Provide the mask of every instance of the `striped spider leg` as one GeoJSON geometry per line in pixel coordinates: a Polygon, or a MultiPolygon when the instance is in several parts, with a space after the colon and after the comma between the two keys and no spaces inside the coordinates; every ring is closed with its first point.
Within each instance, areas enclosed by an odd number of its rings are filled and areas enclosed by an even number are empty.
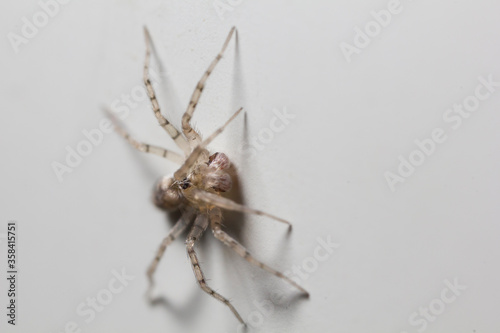
{"type": "Polygon", "coordinates": [[[188,142],[170,122],[162,115],[158,101],[155,92],[154,88],[149,77],[149,66],[151,53],[152,43],[149,31],[145,26],[144,30],[146,49],[146,53],[144,65],[143,76],[143,80],[146,87],[147,92],[151,102],[154,114],[160,126],[167,132],[177,145],[179,147],[184,151],[185,155],[188,155],[190,151],[188,142]]]}
{"type": "Polygon", "coordinates": [[[223,303],[228,306],[233,313],[242,324],[245,324],[242,318],[238,312],[231,303],[230,301],[218,293],[208,286],[205,280],[204,275],[199,264],[198,258],[194,248],[196,242],[202,235],[208,226],[209,222],[208,215],[204,214],[198,215],[192,228],[187,238],[186,243],[188,255],[191,261],[192,267],[195,274],[196,279],[202,290],[223,303]]]}
{"type": "Polygon", "coordinates": [[[188,140],[190,145],[192,148],[201,142],[201,135],[197,131],[193,129],[190,123],[195,110],[208,78],[213,71],[220,60],[222,58],[223,54],[227,47],[235,30],[235,27],[232,27],[220,51],[203,75],[197,84],[193,93],[187,109],[182,118],[182,129],[184,134],[188,140]]]}
{"type": "Polygon", "coordinates": [[[154,281],[153,277],[157,267],[168,246],[186,229],[190,229],[186,242],[186,249],[197,281],[202,290],[223,303],[230,309],[240,322],[244,324],[243,320],[230,301],[208,286],[200,266],[195,249],[195,245],[209,225],[215,237],[250,263],[265,270],[289,283],[308,296],[307,291],[280,272],[254,258],[244,247],[222,230],[222,209],[254,214],[268,217],[292,227],[288,221],[267,213],[244,206],[222,196],[223,192],[228,192],[232,186],[232,179],[229,173],[230,161],[226,155],[218,152],[211,154],[206,147],[244,110],[239,108],[219,129],[202,141],[201,136],[191,125],[192,117],[208,78],[222,57],[235,31],[233,26],[221,50],[205,72],[196,86],[182,120],[182,133],[178,131],[162,114],[149,78],[149,62],[152,46],[150,34],[145,27],[146,47],[146,55],[144,69],[144,82],[152,104],[153,111],[159,123],[183,152],[184,156],[162,148],[137,141],[126,132],[112,113],[107,112],[115,125],[116,131],[138,150],[160,156],[181,165],[171,176],[164,176],[157,183],[154,189],[154,204],[167,211],[181,210],[181,217],[161,243],[147,271],[149,283],[148,293],[150,297],[154,281]]]}
{"type": "Polygon", "coordinates": [[[303,293],[308,296],[310,295],[305,289],[289,278],[282,273],[274,269],[258,260],[254,258],[244,246],[239,243],[225,232],[222,229],[221,220],[222,222],[222,214],[220,209],[217,207],[210,210],[210,225],[213,233],[216,239],[217,239],[237,253],[240,256],[252,264],[263,269],[272,274],[286,281],[298,289],[303,293]]]}

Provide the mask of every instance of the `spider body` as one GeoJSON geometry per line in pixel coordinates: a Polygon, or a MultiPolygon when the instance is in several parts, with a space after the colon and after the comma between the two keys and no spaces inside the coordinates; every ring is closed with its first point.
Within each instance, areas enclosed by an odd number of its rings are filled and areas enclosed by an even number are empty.
{"type": "Polygon", "coordinates": [[[193,199],[193,189],[199,190],[220,195],[220,193],[230,191],[232,184],[232,178],[228,171],[230,164],[228,157],[223,153],[216,152],[207,159],[200,159],[191,169],[187,176],[181,180],[175,180],[170,176],[162,177],[157,183],[154,189],[153,198],[154,203],[159,207],[166,210],[171,211],[180,209],[184,205],[190,205],[196,209],[207,209],[208,205],[197,202],[193,199]]]}
{"type": "Polygon", "coordinates": [[[232,179],[229,173],[227,172],[230,165],[229,160],[225,154],[221,153],[215,153],[208,158],[208,160],[203,160],[194,166],[187,179],[193,186],[204,190],[205,191],[217,193],[228,192],[232,186],[232,179]]]}
{"type": "Polygon", "coordinates": [[[191,119],[204,87],[206,81],[220,60],[235,30],[233,26],[221,50],[212,62],[196,86],[186,111],[182,118],[182,134],[162,115],[153,87],[149,78],[149,63],[151,44],[149,32],[145,28],[146,46],[146,55],[144,67],[144,82],[156,117],[160,126],[167,132],[184,154],[183,155],[155,146],[137,141],[131,137],[120,125],[115,116],[110,111],[108,114],[115,124],[115,128],[132,146],[141,151],[157,155],[180,164],[179,168],[170,176],[162,177],[154,187],[153,200],[157,206],[169,211],[176,210],[181,211],[181,217],[163,240],[147,272],[149,283],[148,295],[150,295],[154,282],[153,277],[160,260],[169,244],[185,230],[190,228],[186,241],[187,252],[197,281],[202,290],[228,306],[240,322],[244,323],[240,315],[228,300],[208,286],[201,269],[195,249],[196,243],[209,226],[216,238],[250,263],[263,269],[286,281],[308,296],[307,291],[285,275],[256,259],[239,243],[225,232],[222,227],[222,209],[266,216],[291,226],[289,222],[270,214],[241,205],[221,195],[231,190],[233,169],[229,159],[224,153],[217,152],[211,155],[206,147],[223,131],[225,127],[241,113],[242,108],[233,114],[226,123],[203,141],[201,135],[191,125],[191,119]]]}

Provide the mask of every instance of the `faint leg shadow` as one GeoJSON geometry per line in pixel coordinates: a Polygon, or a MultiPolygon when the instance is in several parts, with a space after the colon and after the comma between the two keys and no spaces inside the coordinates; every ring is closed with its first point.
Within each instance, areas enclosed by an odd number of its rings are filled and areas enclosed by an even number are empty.
{"type": "MultiPolygon", "coordinates": [[[[168,297],[163,295],[169,291],[161,291],[162,295],[154,297],[153,299],[148,302],[151,307],[162,307],[170,314],[174,314],[177,319],[188,326],[193,322],[193,315],[200,311],[203,302],[199,301],[204,297],[211,297],[201,290],[196,282],[196,279],[194,273],[192,273],[192,287],[189,297],[184,298],[188,301],[181,303],[175,303],[169,300],[168,297]]],[[[196,246],[198,255],[202,253],[209,257],[208,249],[207,245],[206,238],[202,237],[196,246]]],[[[179,212],[169,213],[169,220],[176,221],[175,216],[180,216],[179,212]]],[[[179,240],[183,241],[189,231],[185,231],[183,234],[179,235],[179,240]]]]}

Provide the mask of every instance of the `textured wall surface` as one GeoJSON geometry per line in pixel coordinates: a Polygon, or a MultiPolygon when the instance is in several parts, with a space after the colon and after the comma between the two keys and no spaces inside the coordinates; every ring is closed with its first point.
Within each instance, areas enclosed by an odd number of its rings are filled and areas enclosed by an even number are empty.
{"type": "Polygon", "coordinates": [[[104,104],[121,110],[127,129],[144,141],[175,150],[175,145],[156,123],[148,101],[144,99],[142,81],[144,52],[143,25],[149,26],[158,56],[152,67],[163,113],[179,126],[195,84],[219,50],[232,25],[239,31],[207,84],[193,120],[206,137],[242,105],[246,111],[209,148],[227,153],[240,172],[240,202],[290,220],[295,227],[289,235],[284,225],[262,217],[227,213],[224,224],[256,257],[293,277],[312,294],[308,301],[287,284],[249,264],[218,242],[208,231],[198,248],[201,264],[212,287],[230,299],[247,323],[247,332],[498,332],[500,231],[499,219],[500,117],[500,2],[488,0],[271,1],[227,0],[191,1],[171,0],[27,0],[2,2],[0,9],[0,154],[0,309],[0,332],[245,332],[228,309],[199,290],[186,254],[183,235],[169,248],[156,273],[158,304],[150,305],[144,296],[147,287],[146,270],[160,242],[176,219],[153,207],[150,190],[158,177],[175,172],[176,164],[133,150],[117,134],[108,132],[101,108],[104,104]],[[7,222],[17,220],[17,247],[16,326],[7,323],[7,222]]]}

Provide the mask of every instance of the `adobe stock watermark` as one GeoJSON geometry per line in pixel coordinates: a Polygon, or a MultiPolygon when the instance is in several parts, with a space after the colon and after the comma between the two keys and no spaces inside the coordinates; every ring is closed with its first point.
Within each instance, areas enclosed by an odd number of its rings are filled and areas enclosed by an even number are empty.
{"type": "Polygon", "coordinates": [[[236,7],[240,5],[245,1],[243,0],[214,0],[212,4],[215,11],[220,20],[222,21],[225,19],[224,15],[226,12],[230,12],[234,11],[235,7],[236,7]]]}
{"type": "Polygon", "coordinates": [[[39,34],[40,30],[47,26],[50,20],[59,14],[63,5],[68,4],[72,0],[38,0],[38,10],[29,18],[24,15],[21,19],[22,25],[20,30],[20,34],[12,31],[7,33],[7,37],[15,53],[19,54],[21,45],[26,45],[39,34]]]}
{"type": "MultiPolygon", "coordinates": [[[[65,174],[71,173],[83,162],[84,158],[88,156],[92,153],[94,148],[101,145],[106,134],[113,132],[114,127],[110,119],[103,117],[99,122],[98,126],[89,130],[83,128],[82,133],[84,138],[77,143],[74,148],[68,145],[65,147],[66,153],[65,159],[62,162],[56,161],[51,162],[51,166],[59,182],[63,182],[65,174]]],[[[132,88],[128,94],[123,94],[112,102],[110,109],[122,120],[126,119],[129,115],[131,111],[137,108],[141,102],[149,99],[146,89],[144,85],[138,84],[132,88]]],[[[161,83],[161,76],[150,69],[150,75],[152,83],[154,87],[161,83]]]]}
{"type": "Polygon", "coordinates": [[[257,153],[264,150],[266,146],[272,142],[277,134],[283,132],[290,123],[296,118],[295,114],[288,112],[287,108],[283,107],[281,110],[277,108],[273,108],[272,111],[273,116],[270,120],[268,126],[259,130],[256,136],[250,139],[248,143],[242,144],[239,148],[240,153],[247,155],[251,158],[255,157],[257,153]]]}
{"type": "Polygon", "coordinates": [[[371,20],[365,23],[362,29],[357,25],[353,27],[354,35],[352,43],[342,42],[339,45],[341,51],[348,63],[351,63],[353,55],[358,55],[371,44],[374,39],[382,33],[382,31],[390,25],[394,17],[402,13],[404,9],[404,7],[400,0],[390,0],[387,4],[385,9],[377,10],[373,10],[370,12],[371,20]]]}
{"type": "MultiPolygon", "coordinates": [[[[332,241],[331,236],[326,237],[317,237],[317,245],[314,250],[313,255],[303,259],[300,265],[294,264],[292,268],[283,272],[287,276],[303,287],[303,283],[309,279],[311,275],[317,271],[321,264],[328,260],[341,245],[332,241]]],[[[257,329],[263,326],[266,319],[274,314],[276,306],[287,307],[286,299],[288,294],[297,290],[292,286],[287,284],[287,291],[273,290],[269,299],[261,300],[254,300],[253,302],[255,309],[248,314],[245,321],[248,326],[257,329]]],[[[237,332],[244,332],[245,325],[241,324],[237,327],[237,332]]]]}
{"type": "MultiPolygon", "coordinates": [[[[87,298],[79,304],[76,307],[75,311],[80,321],[82,321],[86,324],[90,324],[95,318],[109,306],[117,295],[123,292],[124,288],[128,286],[130,282],[134,280],[136,276],[128,275],[125,271],[125,267],[120,270],[122,271],[112,270],[112,277],[108,282],[105,288],[99,290],[93,295],[87,298]]],[[[65,323],[63,330],[59,330],[58,333],[82,333],[82,322],[78,323],[77,321],[69,321],[65,323]]]]}
{"type": "MultiPolygon", "coordinates": [[[[457,300],[457,299],[468,287],[460,284],[457,278],[454,278],[452,283],[447,279],[443,281],[445,286],[441,291],[439,297],[432,299],[427,306],[420,306],[417,311],[415,311],[409,315],[408,321],[411,326],[416,329],[417,332],[421,333],[425,331],[431,323],[435,322],[439,316],[443,314],[448,307],[457,300]]],[[[407,331],[403,331],[400,333],[408,333],[407,331]]]]}
{"type": "MultiPolygon", "coordinates": [[[[413,140],[416,148],[409,153],[406,157],[402,155],[398,155],[398,165],[394,172],[388,171],[384,172],[384,177],[390,190],[395,193],[397,183],[404,183],[409,177],[415,173],[416,169],[420,166],[431,156],[436,152],[438,146],[443,143],[448,139],[447,130],[441,127],[435,127],[427,138],[413,140]]],[[[474,112],[478,110],[482,103],[489,99],[496,91],[500,86],[500,82],[494,81],[493,75],[491,74],[486,78],[482,76],[478,77],[479,83],[472,94],[464,98],[461,103],[456,103],[444,112],[442,118],[444,122],[450,126],[453,131],[457,130],[461,127],[464,120],[470,118],[474,112]]]]}

